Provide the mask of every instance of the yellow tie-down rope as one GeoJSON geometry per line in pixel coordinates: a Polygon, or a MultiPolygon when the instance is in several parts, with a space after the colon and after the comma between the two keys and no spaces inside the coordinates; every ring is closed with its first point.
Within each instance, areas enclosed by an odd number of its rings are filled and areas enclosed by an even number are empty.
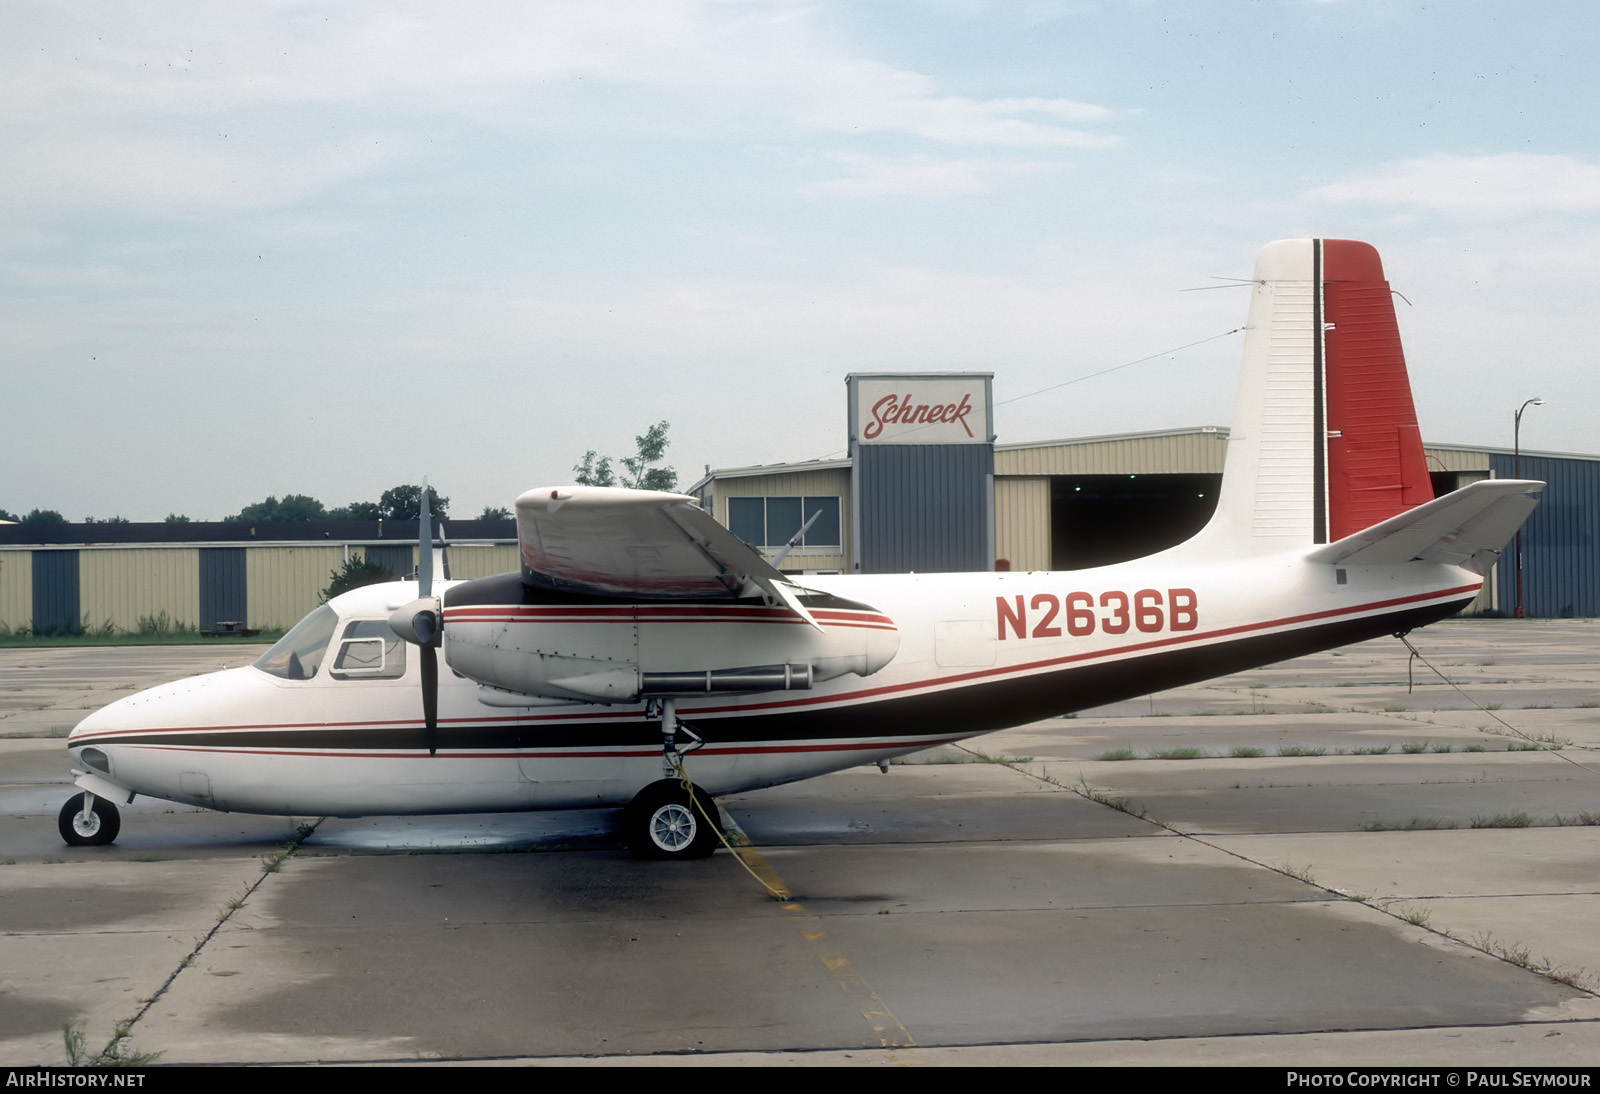
{"type": "Polygon", "coordinates": [[[743,854],[728,842],[722,825],[709,815],[683,765],[681,756],[673,756],[670,762],[679,776],[681,786],[689,797],[693,808],[710,827],[722,844],[774,900],[787,901],[792,895],[766,866],[764,862],[760,864],[768,877],[763,877],[761,872],[747,862],[743,854]]]}

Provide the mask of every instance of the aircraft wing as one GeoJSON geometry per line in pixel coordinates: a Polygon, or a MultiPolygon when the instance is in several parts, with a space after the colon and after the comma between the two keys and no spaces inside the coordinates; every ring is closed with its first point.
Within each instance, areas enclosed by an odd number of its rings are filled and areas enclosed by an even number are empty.
{"type": "Polygon", "coordinates": [[[1353,565],[1386,565],[1418,560],[1463,566],[1483,575],[1538,503],[1537,495],[1546,484],[1528,480],[1482,480],[1418,506],[1317,550],[1310,556],[1312,561],[1353,565]]]}
{"type": "Polygon", "coordinates": [[[528,584],[557,590],[614,597],[686,598],[732,598],[759,596],[773,606],[784,605],[820,631],[820,627],[798,599],[792,582],[685,495],[605,487],[568,486],[530,490],[516,499],[516,511],[523,578],[528,584]]]}

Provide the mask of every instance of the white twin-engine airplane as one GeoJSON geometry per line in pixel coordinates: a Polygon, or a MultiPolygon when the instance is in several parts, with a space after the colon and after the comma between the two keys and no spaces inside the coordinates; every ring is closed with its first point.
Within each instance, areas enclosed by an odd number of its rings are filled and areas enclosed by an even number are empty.
{"type": "Polygon", "coordinates": [[[355,589],[314,610],[252,665],[168,684],[116,702],[79,723],[68,741],[82,791],[62,808],[59,827],[68,844],[110,843],[121,824],[114,803],[142,795],[225,811],[316,816],[431,814],[624,806],[623,834],[638,857],[693,858],[713,852],[718,821],[712,797],[790,782],[1430,623],[1467,606],[1501,549],[1534,507],[1541,482],[1490,479],[1433,499],[1387,282],[1373,247],[1345,240],[1287,240],[1268,245],[1257,262],[1241,382],[1216,515],[1188,542],[1138,561],[1069,572],[786,577],[683,495],[581,487],[533,489],[516,500],[521,572],[431,587],[432,549],[421,550],[419,580],[355,589]],[[709,813],[698,813],[684,785],[691,778],[709,813]]]}

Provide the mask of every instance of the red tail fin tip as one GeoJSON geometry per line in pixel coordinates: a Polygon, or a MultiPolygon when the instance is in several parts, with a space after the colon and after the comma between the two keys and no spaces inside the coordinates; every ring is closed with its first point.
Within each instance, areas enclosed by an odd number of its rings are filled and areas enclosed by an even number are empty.
{"type": "Polygon", "coordinates": [[[1327,410],[1326,415],[1329,539],[1338,540],[1419,505],[1433,498],[1391,295],[1377,251],[1366,243],[1344,240],[1323,240],[1320,245],[1327,410]]]}

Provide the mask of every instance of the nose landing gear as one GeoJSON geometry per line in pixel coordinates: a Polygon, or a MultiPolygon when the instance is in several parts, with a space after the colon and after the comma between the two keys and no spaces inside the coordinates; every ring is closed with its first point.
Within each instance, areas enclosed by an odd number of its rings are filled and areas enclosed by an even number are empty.
{"type": "Polygon", "coordinates": [[[110,800],[84,792],[75,795],[66,802],[58,816],[58,829],[64,841],[70,846],[87,846],[108,845],[114,841],[120,830],[120,815],[115,805],[110,800]]]}

